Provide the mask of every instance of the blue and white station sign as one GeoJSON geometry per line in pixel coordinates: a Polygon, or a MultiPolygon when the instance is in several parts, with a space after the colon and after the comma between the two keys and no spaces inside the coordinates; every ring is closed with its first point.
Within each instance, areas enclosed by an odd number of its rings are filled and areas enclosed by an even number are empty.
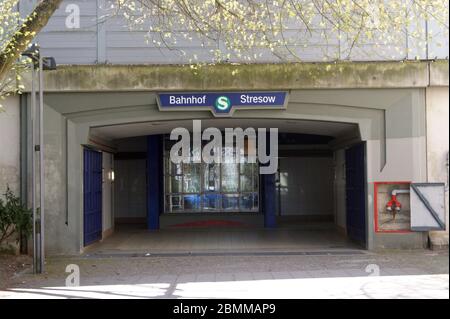
{"type": "Polygon", "coordinates": [[[227,92],[183,93],[160,93],[157,98],[159,109],[163,111],[167,110],[174,111],[186,111],[211,110],[215,116],[231,116],[235,109],[285,109],[287,105],[288,92],[283,91],[277,92],[227,92]]]}

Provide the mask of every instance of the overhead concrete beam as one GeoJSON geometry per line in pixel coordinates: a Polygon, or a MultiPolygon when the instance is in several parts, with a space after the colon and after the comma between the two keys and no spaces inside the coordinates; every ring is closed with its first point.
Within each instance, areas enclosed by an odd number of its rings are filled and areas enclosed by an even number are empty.
{"type": "Polygon", "coordinates": [[[445,61],[434,61],[429,63],[430,69],[430,81],[429,85],[430,87],[441,86],[449,86],[449,64],[447,60],[445,61]]]}
{"type": "MultiPolygon", "coordinates": [[[[267,90],[343,88],[408,88],[427,87],[431,84],[437,86],[448,86],[448,61],[435,62],[423,61],[411,61],[407,62],[355,62],[325,63],[255,64],[227,64],[209,65],[193,68],[187,65],[70,65],[58,66],[58,70],[45,72],[45,90],[53,92],[144,91],[229,90],[267,90]]],[[[28,91],[30,85],[26,85],[28,91]]]]}

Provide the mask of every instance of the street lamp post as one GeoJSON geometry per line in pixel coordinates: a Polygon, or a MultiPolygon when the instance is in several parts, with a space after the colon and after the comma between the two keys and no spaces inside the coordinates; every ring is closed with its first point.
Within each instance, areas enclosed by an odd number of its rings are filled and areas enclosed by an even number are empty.
{"type": "Polygon", "coordinates": [[[22,54],[28,57],[32,60],[31,81],[31,105],[30,109],[31,117],[31,162],[31,177],[32,181],[31,188],[31,203],[33,219],[33,272],[38,274],[43,272],[45,263],[44,242],[44,201],[45,197],[44,172],[44,124],[43,111],[44,107],[43,100],[44,87],[43,70],[52,70],[56,69],[56,64],[54,59],[41,56],[40,48],[34,44],[22,54]],[[39,187],[39,205],[37,209],[36,172],[36,153],[39,152],[39,168],[38,173],[39,187]],[[36,106],[36,73],[38,73],[39,85],[39,108],[37,113],[36,106]],[[38,144],[36,144],[36,132],[38,136],[38,144]],[[36,114],[38,121],[36,124],[36,114]]]}

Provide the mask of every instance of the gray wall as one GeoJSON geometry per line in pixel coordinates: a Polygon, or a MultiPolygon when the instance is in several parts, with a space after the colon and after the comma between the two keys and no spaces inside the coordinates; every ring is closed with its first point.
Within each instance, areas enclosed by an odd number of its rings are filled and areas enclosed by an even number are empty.
{"type": "Polygon", "coordinates": [[[294,215],[300,216],[329,215],[333,215],[333,159],[325,157],[291,157],[287,158],[280,158],[279,164],[280,176],[280,186],[281,216],[294,215]]]}
{"type": "MultiPolygon", "coordinates": [[[[73,177],[67,179],[66,135],[66,122],[63,116],[51,107],[45,106],[44,111],[45,123],[44,133],[45,155],[45,220],[46,246],[46,253],[51,255],[55,253],[67,253],[79,248],[79,242],[80,240],[79,231],[82,221],[79,216],[68,214],[67,205],[67,183],[73,182],[73,177]]],[[[80,183],[79,187],[82,187],[80,183]]]]}
{"type": "Polygon", "coordinates": [[[146,218],[146,160],[138,160],[116,160],[115,163],[116,178],[115,185],[115,218],[146,218]]]}
{"type": "MultiPolygon", "coordinates": [[[[8,186],[14,193],[17,196],[21,196],[20,177],[20,100],[18,96],[11,96],[4,100],[0,99],[0,199],[4,199],[5,192],[8,186]]],[[[14,247],[18,253],[19,249],[15,236],[11,236],[7,241],[3,243],[6,246],[14,247]]]]}
{"type": "Polygon", "coordinates": [[[446,231],[438,231],[430,232],[430,238],[432,245],[437,247],[442,246],[448,246],[449,242],[449,186],[449,168],[448,164],[449,154],[449,90],[447,86],[442,88],[428,88],[426,93],[427,95],[427,182],[442,182],[446,184],[445,200],[446,214],[446,231]]]}
{"type": "Polygon", "coordinates": [[[0,197],[2,197],[6,190],[7,185],[19,196],[19,187],[20,165],[20,118],[19,97],[14,96],[1,101],[0,114],[0,197]]]}
{"type": "Polygon", "coordinates": [[[110,173],[114,171],[114,158],[112,153],[103,152],[102,155],[103,178],[102,195],[102,226],[104,234],[109,234],[112,230],[114,226],[114,182],[110,173]]]}
{"type": "Polygon", "coordinates": [[[345,150],[342,149],[335,152],[334,161],[334,208],[335,222],[339,229],[344,230],[346,229],[346,182],[345,159],[345,150]]]}
{"type": "MultiPolygon", "coordinates": [[[[176,45],[171,46],[174,50],[157,47],[151,43],[147,44],[145,38],[148,29],[148,25],[142,30],[129,30],[123,18],[119,17],[113,17],[99,23],[98,19],[108,13],[105,0],[65,0],[44,29],[39,35],[37,40],[42,47],[45,54],[56,57],[57,62],[61,64],[88,64],[101,63],[124,64],[159,64],[188,63],[196,53],[199,61],[210,62],[213,56],[208,50],[219,47],[224,49],[224,44],[220,42],[213,42],[193,36],[194,40],[190,41],[180,38],[176,45]],[[67,29],[66,20],[69,15],[66,11],[67,5],[76,5],[80,7],[80,29],[67,29]]],[[[290,47],[303,61],[319,61],[341,59],[348,59],[356,61],[393,60],[414,59],[418,56],[423,59],[448,57],[448,39],[445,35],[439,34],[439,28],[431,24],[429,29],[434,31],[434,37],[445,44],[441,47],[432,44],[428,45],[428,50],[424,48],[419,48],[417,39],[413,39],[405,33],[397,36],[393,36],[392,42],[377,46],[374,42],[367,39],[359,45],[355,45],[349,57],[348,55],[350,44],[344,37],[340,38],[330,35],[330,31],[323,27],[314,28],[308,46],[304,47],[304,39],[309,36],[309,32],[296,26],[286,32],[287,37],[294,37],[300,40],[290,47]],[[323,30],[331,38],[326,42],[319,35],[323,30]],[[401,50],[395,50],[394,46],[399,46],[401,50]]],[[[256,62],[280,62],[278,58],[268,50],[256,49],[252,53],[262,54],[256,62]]],[[[23,15],[29,12],[36,0],[20,0],[20,9],[23,15]]],[[[282,47],[275,50],[288,61],[293,59],[282,47]]],[[[237,57],[232,57],[231,62],[246,62],[237,57]]],[[[426,41],[426,36],[421,34],[422,40],[426,41]]]]}
{"type": "MultiPolygon", "coordinates": [[[[114,164],[115,166],[115,186],[114,195],[115,217],[124,221],[128,218],[137,218],[141,219],[146,218],[147,212],[146,183],[146,159],[136,159],[118,160],[116,159],[114,164]]],[[[117,152],[146,152],[147,146],[145,137],[136,137],[117,140],[114,143],[117,152]]]]}

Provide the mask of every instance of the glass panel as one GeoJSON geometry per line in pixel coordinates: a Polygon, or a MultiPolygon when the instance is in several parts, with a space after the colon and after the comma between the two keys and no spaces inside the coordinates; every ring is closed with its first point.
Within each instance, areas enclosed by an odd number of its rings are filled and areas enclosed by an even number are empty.
{"type": "Polygon", "coordinates": [[[181,196],[166,196],[166,208],[169,212],[180,211],[183,209],[182,205],[181,196]]]}
{"type": "Polygon", "coordinates": [[[253,191],[253,180],[252,176],[241,175],[241,183],[240,188],[241,186],[241,191],[245,192],[249,192],[253,191]]]}
{"type": "Polygon", "coordinates": [[[258,194],[256,193],[249,193],[247,194],[241,194],[240,201],[240,207],[242,210],[251,211],[258,211],[258,194]]]}
{"type": "Polygon", "coordinates": [[[170,162],[167,152],[164,156],[164,174],[167,175],[169,174],[170,162]]]}
{"type": "Polygon", "coordinates": [[[239,189],[243,192],[252,192],[256,190],[257,188],[257,169],[256,171],[257,166],[254,164],[242,164],[240,165],[241,169],[241,174],[240,180],[241,184],[240,185],[241,189],[239,189]]]}
{"type": "Polygon", "coordinates": [[[254,208],[254,196],[251,192],[250,194],[242,194],[240,198],[240,208],[243,210],[253,210],[254,208]]]}
{"type": "Polygon", "coordinates": [[[220,201],[221,195],[216,193],[207,193],[202,196],[203,200],[203,210],[207,211],[218,210],[220,207],[220,201]]]}
{"type": "Polygon", "coordinates": [[[184,209],[187,210],[200,210],[200,195],[185,195],[184,198],[184,209]]]}
{"type": "Polygon", "coordinates": [[[201,174],[201,164],[183,164],[184,176],[184,192],[189,193],[199,193],[201,190],[201,182],[200,178],[201,174]]]}
{"type": "MultiPolygon", "coordinates": [[[[203,163],[189,163],[175,164],[170,161],[170,146],[173,142],[169,143],[165,140],[165,156],[164,160],[165,180],[165,208],[167,212],[199,212],[203,211],[207,212],[222,211],[258,211],[259,200],[258,191],[259,172],[258,164],[254,163],[248,163],[248,158],[245,158],[245,163],[224,163],[220,164],[216,163],[209,164],[203,163]]],[[[229,148],[222,148],[222,156],[233,156],[235,152],[235,147],[229,148]]],[[[250,145],[246,140],[245,149],[250,145]]]]}
{"type": "Polygon", "coordinates": [[[239,195],[235,194],[231,195],[223,195],[223,209],[226,210],[238,210],[239,208],[239,195]]]}
{"type": "Polygon", "coordinates": [[[258,155],[257,154],[257,142],[256,138],[246,138],[245,141],[245,154],[246,158],[249,154],[252,154],[254,156],[258,155]]]}
{"type": "Polygon", "coordinates": [[[191,145],[191,160],[198,158],[201,159],[202,153],[202,148],[196,149],[193,148],[193,145],[191,145]]]}
{"type": "Polygon", "coordinates": [[[257,174],[257,171],[258,167],[257,163],[247,163],[247,159],[246,158],[246,163],[242,163],[240,166],[240,173],[243,174],[250,175],[254,174],[253,175],[257,174]]]}
{"type": "Polygon", "coordinates": [[[171,167],[170,174],[173,175],[179,175],[183,174],[182,169],[182,163],[176,164],[169,160],[170,166],[171,167]]]}
{"type": "Polygon", "coordinates": [[[178,193],[182,192],[182,176],[172,176],[168,177],[169,182],[168,189],[169,193],[178,193]]]}
{"type": "Polygon", "coordinates": [[[223,153],[222,157],[222,163],[234,163],[234,148],[232,147],[223,147],[222,152],[223,153]]]}
{"type": "Polygon", "coordinates": [[[258,193],[254,193],[254,197],[253,195],[254,201],[254,206],[255,210],[258,210],[259,204],[259,197],[258,193]]]}
{"type": "Polygon", "coordinates": [[[207,191],[220,191],[220,165],[218,164],[204,164],[204,190],[207,191]]]}
{"type": "Polygon", "coordinates": [[[239,187],[239,170],[238,172],[239,165],[237,164],[222,164],[222,191],[225,192],[237,192],[239,187]]]}

